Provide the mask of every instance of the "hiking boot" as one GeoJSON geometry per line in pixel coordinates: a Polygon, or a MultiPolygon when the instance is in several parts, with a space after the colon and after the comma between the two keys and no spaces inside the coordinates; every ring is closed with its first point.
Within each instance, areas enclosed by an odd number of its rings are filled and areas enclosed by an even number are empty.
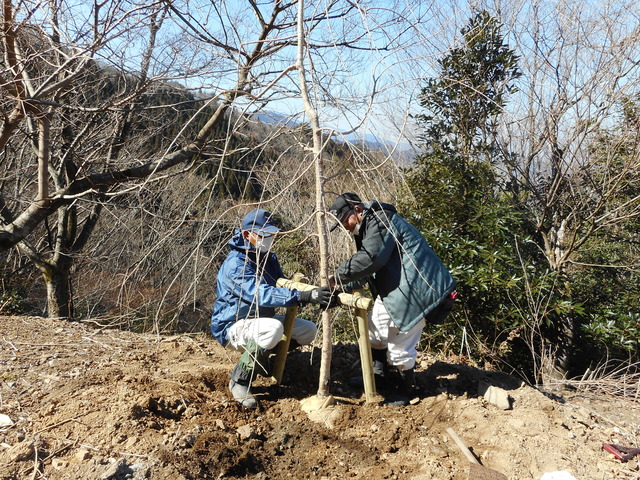
{"type": "MultiPolygon", "coordinates": [[[[378,375],[374,373],[374,381],[377,394],[378,393],[383,392],[387,390],[387,382],[384,376],[378,375]]],[[[358,389],[364,389],[364,380],[362,376],[356,376],[348,379],[347,383],[351,388],[358,389]]]]}
{"type": "Polygon", "coordinates": [[[418,391],[415,380],[414,369],[402,370],[395,368],[389,368],[387,378],[393,386],[385,397],[385,401],[383,403],[390,406],[405,406],[409,404],[411,399],[412,399],[418,395],[418,391]]]}
{"type": "Polygon", "coordinates": [[[291,339],[289,344],[288,351],[289,352],[291,352],[301,347],[301,343],[300,345],[295,339],[291,339]]]}
{"type": "Polygon", "coordinates": [[[409,397],[398,391],[393,392],[388,394],[384,397],[383,405],[392,406],[396,407],[409,405],[410,401],[409,397]]]}
{"type": "Polygon", "coordinates": [[[231,379],[229,383],[229,389],[235,400],[241,404],[244,408],[255,408],[257,404],[255,397],[250,393],[251,373],[244,370],[240,362],[237,363],[231,373],[231,379]]]}
{"type": "MultiPolygon", "coordinates": [[[[375,386],[378,393],[385,391],[388,389],[387,381],[385,377],[388,366],[387,363],[387,349],[376,349],[372,348],[371,351],[373,363],[372,365],[373,369],[375,386]]],[[[354,388],[364,388],[364,381],[362,376],[356,376],[358,377],[353,377],[348,380],[348,385],[354,388]]]]}

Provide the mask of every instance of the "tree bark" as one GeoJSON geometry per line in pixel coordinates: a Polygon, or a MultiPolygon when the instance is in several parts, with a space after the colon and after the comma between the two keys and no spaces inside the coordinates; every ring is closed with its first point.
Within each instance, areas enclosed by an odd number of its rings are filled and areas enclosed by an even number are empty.
{"type": "MultiPolygon", "coordinates": [[[[320,275],[321,285],[328,285],[328,231],[324,211],[324,167],[322,155],[322,138],[317,111],[310,100],[307,84],[304,62],[305,47],[304,24],[304,1],[300,0],[298,7],[298,44],[297,67],[300,80],[301,93],[307,115],[309,116],[312,129],[313,143],[313,152],[315,167],[316,206],[316,216],[320,255],[320,275]]],[[[328,311],[324,310],[322,314],[322,353],[320,370],[319,387],[317,393],[317,397],[329,397],[330,368],[332,355],[332,331],[331,318],[328,311]]]]}
{"type": "MultiPolygon", "coordinates": [[[[570,311],[566,313],[560,313],[554,323],[554,327],[552,331],[553,338],[549,339],[556,348],[547,374],[554,378],[567,378],[574,352],[577,324],[574,316],[570,311]]],[[[555,216],[550,230],[546,236],[546,247],[547,255],[551,269],[557,273],[561,300],[568,305],[572,304],[571,286],[566,269],[567,247],[567,230],[568,218],[559,219],[555,216]]]]}
{"type": "Polygon", "coordinates": [[[46,285],[47,293],[47,316],[51,318],[74,318],[74,313],[72,297],[71,278],[70,272],[72,266],[71,257],[66,256],[59,259],[56,265],[43,272],[43,277],[46,285]]]}

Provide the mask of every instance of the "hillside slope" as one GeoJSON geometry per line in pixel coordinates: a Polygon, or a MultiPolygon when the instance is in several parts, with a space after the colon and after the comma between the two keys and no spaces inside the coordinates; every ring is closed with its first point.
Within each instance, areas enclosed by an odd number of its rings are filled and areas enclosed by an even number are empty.
{"type": "Polygon", "coordinates": [[[261,377],[255,390],[260,395],[260,408],[254,411],[240,411],[227,392],[228,375],[239,353],[223,349],[206,335],[172,336],[142,335],[85,324],[31,317],[0,317],[0,479],[203,479],[214,478],[299,479],[468,479],[469,463],[445,431],[453,427],[486,466],[504,474],[510,479],[539,479],[547,472],[567,471],[578,479],[640,479],[637,461],[622,463],[602,449],[603,442],[640,446],[640,417],[637,403],[575,394],[572,398],[546,395],[504,374],[484,371],[460,364],[422,359],[417,373],[426,393],[412,405],[399,408],[364,403],[362,392],[351,389],[345,380],[358,372],[358,353],[355,345],[335,345],[331,390],[338,404],[312,420],[301,410],[300,401],[316,392],[319,364],[319,350],[294,352],[288,358],[284,386],[274,386],[261,377]],[[506,389],[513,400],[512,409],[505,411],[487,402],[476,392],[481,381],[506,389]]]}

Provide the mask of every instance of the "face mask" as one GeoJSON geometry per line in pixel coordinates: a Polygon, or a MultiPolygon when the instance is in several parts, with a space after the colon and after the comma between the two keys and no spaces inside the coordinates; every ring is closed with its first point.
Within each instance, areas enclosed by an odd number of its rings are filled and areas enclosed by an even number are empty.
{"type": "Polygon", "coordinates": [[[274,236],[272,235],[268,237],[257,237],[256,240],[256,246],[255,244],[256,250],[257,250],[262,253],[268,253],[271,249],[274,240],[274,236]]]}
{"type": "Polygon", "coordinates": [[[360,224],[360,222],[356,224],[353,230],[352,234],[355,236],[355,235],[359,235],[360,231],[361,222],[360,224]]]}

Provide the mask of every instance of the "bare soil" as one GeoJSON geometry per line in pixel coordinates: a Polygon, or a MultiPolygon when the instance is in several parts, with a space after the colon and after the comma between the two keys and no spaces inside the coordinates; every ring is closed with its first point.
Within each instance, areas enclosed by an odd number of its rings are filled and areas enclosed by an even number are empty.
{"type": "MultiPolygon", "coordinates": [[[[306,414],[300,403],[317,392],[320,351],[315,348],[290,353],[282,386],[260,377],[253,388],[260,398],[258,410],[241,410],[227,391],[228,375],[240,353],[226,350],[205,334],[173,336],[137,334],[92,324],[28,317],[0,317],[0,420],[0,479],[208,479],[212,478],[299,479],[443,479],[491,478],[470,472],[470,463],[445,431],[452,427],[486,467],[502,473],[509,479],[539,479],[546,473],[564,471],[578,479],[640,479],[637,460],[622,462],[603,450],[604,442],[640,447],[640,411],[638,403],[622,398],[562,392],[542,392],[506,374],[478,369],[450,359],[439,362],[423,354],[416,374],[424,392],[408,407],[393,407],[365,401],[363,391],[350,386],[347,380],[359,372],[359,357],[356,344],[334,345],[331,390],[337,404],[320,412],[306,414]],[[481,381],[506,390],[512,399],[511,409],[503,410],[477,394],[481,381]]],[[[556,472],[551,478],[567,478],[556,472]]]]}

